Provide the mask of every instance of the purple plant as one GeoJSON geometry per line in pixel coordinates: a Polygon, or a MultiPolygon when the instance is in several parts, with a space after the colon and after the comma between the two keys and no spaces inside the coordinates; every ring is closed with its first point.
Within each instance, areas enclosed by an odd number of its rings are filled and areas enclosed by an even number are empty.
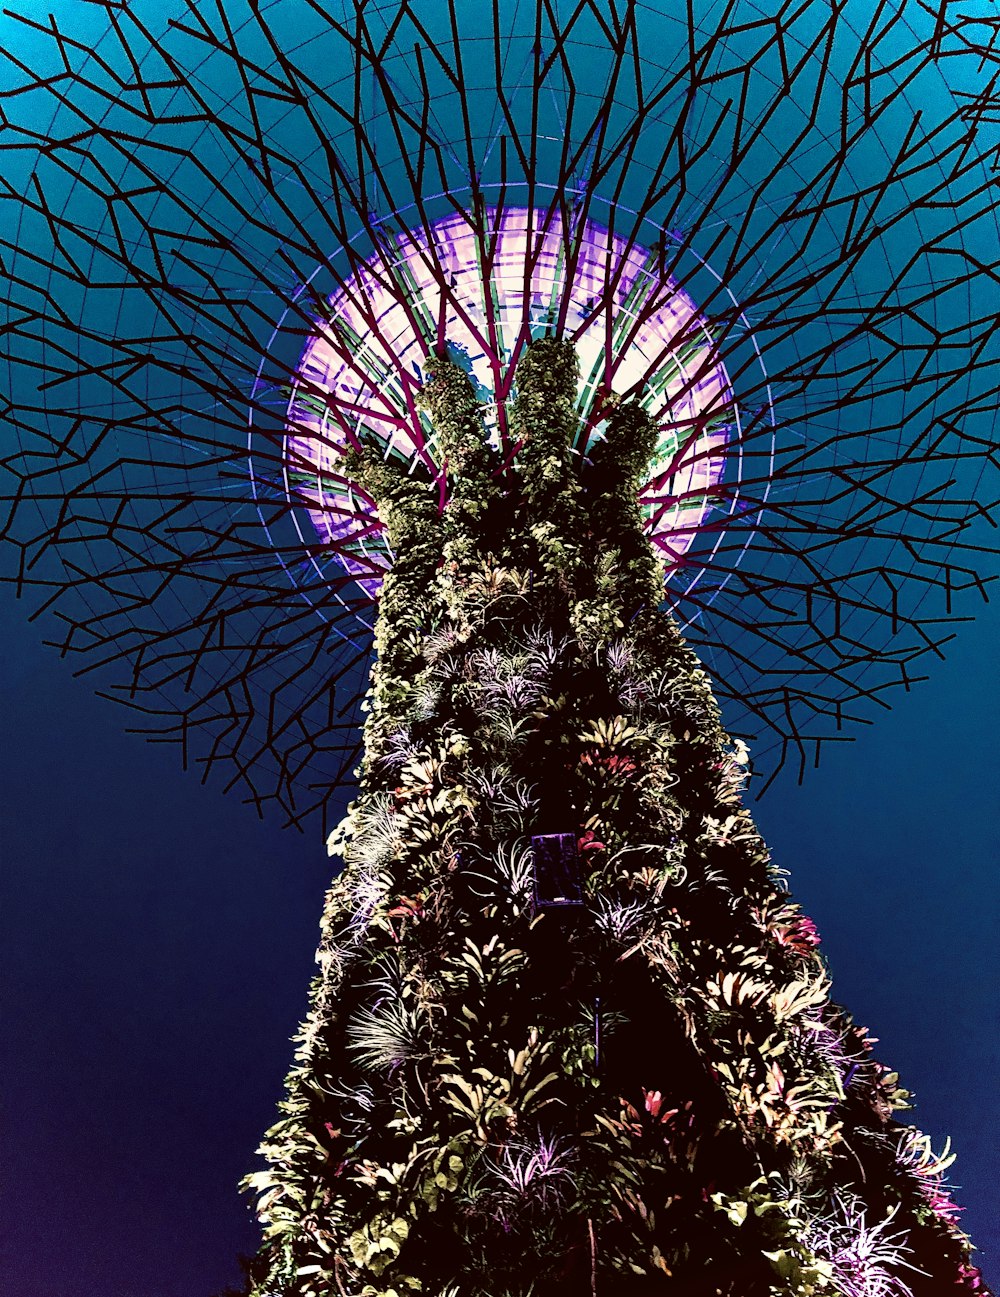
{"type": "Polygon", "coordinates": [[[558,1210],[564,1204],[566,1191],[571,1183],[571,1173],[558,1139],[541,1137],[535,1143],[510,1143],[503,1148],[497,1158],[489,1163],[493,1186],[486,1195],[491,1204],[497,1207],[506,1222],[512,1215],[533,1207],[546,1211],[558,1210]]]}
{"type": "Polygon", "coordinates": [[[815,1219],[806,1231],[805,1242],[814,1253],[832,1265],[835,1290],[845,1297],[912,1297],[912,1290],[896,1272],[902,1268],[922,1273],[904,1259],[909,1252],[904,1229],[890,1232],[889,1228],[898,1210],[894,1208],[882,1221],[869,1225],[865,1209],[857,1201],[834,1198],[835,1211],[829,1216],[815,1219]]]}

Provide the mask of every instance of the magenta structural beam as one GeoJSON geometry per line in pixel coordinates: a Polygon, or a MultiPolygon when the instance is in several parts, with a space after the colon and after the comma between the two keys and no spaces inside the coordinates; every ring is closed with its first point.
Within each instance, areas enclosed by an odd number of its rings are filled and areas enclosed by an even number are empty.
{"type": "Polygon", "coordinates": [[[372,504],[344,472],[343,453],[372,439],[389,455],[422,462],[444,484],[441,457],[417,402],[427,355],[445,347],[463,359],[480,395],[491,437],[509,459],[518,450],[509,433],[508,404],[514,394],[512,376],[527,340],[558,328],[574,340],[581,360],[578,452],[583,458],[602,435],[611,401],[637,398],[662,428],[651,475],[641,496],[650,534],[663,556],[668,575],[676,572],[710,513],[731,510],[738,497],[738,483],[722,488],[728,438],[737,434],[738,414],[728,375],[708,326],[687,293],[656,271],[657,255],[593,222],[542,210],[487,208],[481,224],[465,212],[446,216],[426,230],[407,231],[392,239],[330,299],[303,351],[289,405],[285,450],[289,493],[305,500],[319,539],[374,597],[389,556],[372,504]]]}

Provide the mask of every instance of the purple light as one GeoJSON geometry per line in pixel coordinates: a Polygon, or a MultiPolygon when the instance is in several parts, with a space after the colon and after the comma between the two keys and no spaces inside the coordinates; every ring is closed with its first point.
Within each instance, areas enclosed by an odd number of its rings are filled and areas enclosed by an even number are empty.
{"type": "Polygon", "coordinates": [[[316,534],[373,599],[392,558],[371,500],[343,473],[342,454],[364,435],[383,446],[385,454],[424,464],[441,478],[433,428],[416,406],[425,355],[444,346],[467,368],[481,398],[486,425],[492,442],[509,451],[508,411],[517,359],[531,338],[555,329],[575,343],[581,364],[579,453],[583,456],[602,435],[609,396],[636,397],[659,423],[661,434],[649,481],[640,495],[651,536],[669,574],[678,568],[719,495],[728,439],[737,417],[728,376],[706,323],[687,294],[657,269],[663,253],[628,242],[593,221],[564,222],[558,214],[527,208],[487,209],[481,227],[459,212],[429,227],[380,238],[379,252],[328,302],[328,313],[303,351],[287,412],[285,455],[286,487],[306,504],[316,534]]]}

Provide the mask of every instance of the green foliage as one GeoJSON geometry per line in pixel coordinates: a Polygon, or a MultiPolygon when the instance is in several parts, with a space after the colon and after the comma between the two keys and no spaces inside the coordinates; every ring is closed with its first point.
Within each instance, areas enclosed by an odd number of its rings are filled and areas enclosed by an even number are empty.
{"type": "Polygon", "coordinates": [[[747,751],[724,735],[707,674],[658,605],[663,581],[635,499],[657,436],[638,405],[617,403],[586,471],[572,456],[578,362],[567,343],[547,337],[528,346],[518,368],[512,427],[521,449],[506,468],[486,441],[478,399],[464,371],[445,357],[430,357],[422,402],[446,460],[449,502],[442,515],[433,483],[365,449],[347,467],[376,503],[396,559],[382,589],[360,794],[329,844],[346,865],[327,895],[316,976],[279,1119],[260,1146],[268,1166],[246,1178],[265,1232],[253,1293],[293,1297],[524,1297],[588,1291],[592,1267],[601,1291],[628,1294],[631,1281],[734,1297],[804,1297],[837,1292],[837,1258],[864,1226],[838,1217],[838,1202],[860,1202],[905,1224],[916,1270],[905,1277],[915,1297],[972,1284],[967,1245],[940,1186],[946,1162],[892,1118],[908,1097],[830,995],[815,930],[790,899],[742,800],[747,751]],[[530,837],[542,831],[577,835],[585,902],[576,912],[533,911],[530,837]]]}

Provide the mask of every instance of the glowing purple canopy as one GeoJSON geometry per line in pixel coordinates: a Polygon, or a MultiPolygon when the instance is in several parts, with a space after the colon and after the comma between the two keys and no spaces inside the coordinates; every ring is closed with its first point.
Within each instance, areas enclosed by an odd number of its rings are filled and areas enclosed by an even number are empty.
{"type": "Polygon", "coordinates": [[[601,438],[610,393],[637,398],[659,423],[661,434],[650,478],[641,495],[651,537],[661,551],[668,575],[678,567],[711,508],[724,470],[727,441],[738,417],[728,376],[706,324],[692,301],[668,276],[656,273],[663,254],[623,240],[593,221],[565,221],[556,213],[524,208],[489,209],[478,226],[464,213],[451,214],[427,228],[380,239],[379,250],[328,302],[328,311],[303,351],[288,408],[285,445],[286,489],[304,500],[317,533],[372,597],[392,559],[371,500],[344,474],[342,453],[366,434],[385,447],[385,454],[423,462],[445,485],[432,426],[416,405],[425,355],[443,347],[468,369],[480,396],[491,440],[509,450],[507,407],[516,391],[512,383],[517,360],[527,341],[554,328],[575,343],[581,363],[579,454],[601,438]]]}

